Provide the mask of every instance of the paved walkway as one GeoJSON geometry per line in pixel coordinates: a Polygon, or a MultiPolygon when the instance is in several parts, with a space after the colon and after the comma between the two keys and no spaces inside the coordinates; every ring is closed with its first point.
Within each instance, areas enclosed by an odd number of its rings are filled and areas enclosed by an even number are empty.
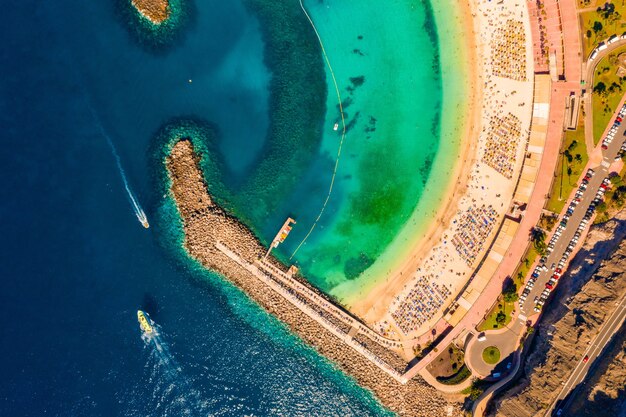
{"type": "MultiPolygon", "coordinates": [[[[566,99],[573,93],[580,94],[580,83],[582,68],[582,61],[580,39],[578,35],[578,28],[576,10],[574,2],[557,2],[557,0],[550,0],[546,2],[554,5],[549,11],[560,13],[560,17],[552,17],[561,21],[562,26],[552,25],[549,29],[549,39],[562,39],[563,51],[562,67],[566,81],[552,83],[548,129],[544,152],[533,192],[517,232],[504,258],[486,287],[466,315],[438,345],[445,347],[466,330],[472,331],[488,312],[497,296],[501,293],[504,280],[513,274],[524,254],[529,243],[530,231],[538,222],[549,193],[557,165],[564,124],[566,99]]],[[[437,356],[437,352],[432,351],[406,372],[405,376],[410,377],[414,376],[437,356]]]]}
{"type": "Polygon", "coordinates": [[[458,393],[471,386],[473,377],[469,377],[461,383],[456,385],[449,385],[443,384],[436,380],[434,376],[424,368],[419,373],[422,378],[432,386],[436,388],[438,391],[449,394],[453,394],[458,393]]]}
{"type": "Polygon", "coordinates": [[[579,83],[582,75],[582,65],[583,59],[582,54],[581,35],[579,29],[578,18],[576,6],[576,1],[571,0],[565,1],[551,0],[559,4],[561,16],[561,25],[564,53],[564,68],[565,80],[569,82],[579,83]]]}
{"type": "MultiPolygon", "coordinates": [[[[215,247],[225,255],[249,272],[261,282],[268,286],[282,296],[289,302],[340,340],[361,354],[377,367],[400,383],[404,384],[409,381],[393,369],[385,362],[358,342],[313,308],[310,303],[305,300],[302,293],[297,290],[302,284],[281,273],[276,273],[269,269],[263,272],[258,266],[267,267],[270,265],[262,263],[253,264],[249,263],[227,247],[221,243],[216,243],[215,247]]],[[[319,307],[323,307],[313,299],[309,300],[319,307]]],[[[336,308],[332,304],[328,303],[331,307],[336,308]]]]}
{"type": "Polygon", "coordinates": [[[574,1],[544,0],[542,9],[538,12],[536,0],[527,0],[533,41],[533,50],[535,65],[535,72],[540,73],[549,71],[548,57],[551,61],[557,79],[572,82],[578,82],[581,78],[582,46],[580,42],[577,11],[574,1]]]}

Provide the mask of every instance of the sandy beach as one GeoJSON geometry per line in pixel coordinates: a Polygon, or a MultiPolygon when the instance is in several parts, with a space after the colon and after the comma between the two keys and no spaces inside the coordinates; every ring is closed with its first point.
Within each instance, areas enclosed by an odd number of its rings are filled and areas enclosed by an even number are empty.
{"type": "Polygon", "coordinates": [[[521,169],[532,113],[532,59],[528,21],[520,18],[527,10],[523,2],[494,5],[484,0],[465,4],[459,23],[464,25],[465,42],[461,48],[475,53],[467,56],[468,92],[469,99],[466,104],[467,121],[464,125],[461,148],[458,160],[450,177],[458,180],[449,184],[448,200],[442,204],[426,232],[417,236],[410,245],[408,256],[404,252],[396,265],[384,271],[377,271],[386,277],[365,294],[361,293],[347,300],[350,310],[362,318],[382,334],[393,339],[412,340],[428,332],[443,317],[443,312],[462,290],[494,238],[505,214],[510,213],[514,203],[512,197],[521,169]]]}
{"type": "Polygon", "coordinates": [[[450,196],[445,204],[441,204],[432,221],[424,233],[415,237],[413,241],[408,244],[410,248],[408,255],[398,260],[396,264],[386,273],[387,279],[379,281],[367,294],[364,299],[357,295],[352,299],[346,300],[350,310],[370,323],[377,321],[386,313],[386,308],[376,308],[382,306],[388,306],[393,298],[398,294],[410,279],[411,275],[424,260],[430,251],[440,240],[444,232],[449,226],[458,209],[460,199],[466,194],[471,170],[476,158],[478,129],[480,118],[482,98],[481,89],[477,88],[482,78],[481,74],[482,62],[477,55],[480,51],[476,46],[476,32],[472,15],[472,5],[471,1],[462,3],[462,12],[457,23],[463,26],[463,32],[472,35],[464,37],[464,41],[458,45],[458,49],[464,49],[466,53],[464,68],[467,74],[466,85],[469,98],[466,103],[466,109],[460,112],[469,115],[462,129],[461,145],[457,161],[449,178],[456,179],[447,185],[447,191],[444,195],[450,196]]]}

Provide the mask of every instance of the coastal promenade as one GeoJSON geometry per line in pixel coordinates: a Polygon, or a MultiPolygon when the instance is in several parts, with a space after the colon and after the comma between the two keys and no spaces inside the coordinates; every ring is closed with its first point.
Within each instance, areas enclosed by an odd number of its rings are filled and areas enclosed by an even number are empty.
{"type": "MultiPolygon", "coordinates": [[[[558,161],[560,146],[567,114],[566,101],[572,96],[580,95],[581,89],[580,79],[582,70],[580,40],[578,34],[575,5],[550,0],[546,2],[548,17],[553,22],[560,22],[547,26],[546,41],[544,45],[555,65],[539,66],[536,71],[544,71],[549,68],[552,81],[549,92],[549,110],[547,124],[545,128],[545,144],[541,153],[541,161],[532,191],[516,233],[508,249],[488,283],[463,317],[446,335],[437,345],[439,351],[444,348],[461,336],[472,334],[477,335],[476,327],[485,317],[492,307],[494,302],[501,293],[504,281],[513,274],[523,257],[530,242],[530,232],[538,223],[544,206],[548,198],[558,161]],[[567,22],[567,27],[563,26],[562,22],[567,22]]],[[[432,351],[408,370],[407,376],[416,375],[436,357],[437,353],[432,351]]],[[[528,4],[533,32],[533,36],[539,36],[537,21],[536,2],[530,0],[528,4]]],[[[533,40],[534,63],[541,61],[540,55],[544,52],[536,49],[540,46],[537,38],[533,40]]],[[[541,110],[535,102],[535,113],[541,110]]],[[[518,331],[524,330],[521,325],[518,331]]],[[[538,116],[534,113],[533,120],[538,116]]]]}
{"type": "Polygon", "coordinates": [[[218,250],[244,268],[265,284],[281,295],[292,304],[333,334],[362,355],[379,368],[400,383],[408,382],[400,373],[393,369],[384,361],[355,340],[354,337],[359,330],[359,323],[334,310],[338,318],[350,326],[348,332],[329,320],[325,315],[312,307],[311,303],[323,308],[332,310],[337,308],[324,300],[317,295],[280,271],[276,268],[263,261],[252,264],[246,261],[222,243],[218,242],[215,246],[218,250]],[[308,298],[303,300],[302,296],[308,298]]]}
{"type": "MultiPolygon", "coordinates": [[[[506,278],[512,275],[524,254],[529,243],[530,230],[535,226],[539,219],[551,185],[551,180],[558,161],[562,123],[565,112],[564,107],[560,108],[551,105],[548,120],[547,133],[541,155],[541,163],[536,174],[536,180],[532,189],[532,193],[518,227],[505,255],[501,260],[497,268],[488,283],[463,317],[454,327],[438,344],[439,348],[444,348],[462,334],[472,334],[477,335],[476,327],[484,318],[490,310],[494,302],[501,293],[503,284],[506,278]]],[[[437,356],[436,352],[431,352],[409,370],[409,375],[417,374],[437,356]]],[[[562,89],[555,89],[551,95],[551,102],[555,96],[562,93],[562,89]]]]}
{"type": "MultiPolygon", "coordinates": [[[[482,92],[476,106],[479,116],[475,122],[476,137],[467,139],[476,142],[473,150],[465,156],[469,165],[464,193],[455,204],[456,209],[447,222],[441,225],[440,237],[421,256],[420,263],[377,293],[373,292],[367,296],[374,300],[368,314],[360,315],[380,333],[402,340],[407,350],[419,349],[450,331],[460,332],[454,328],[475,302],[499,264],[512,240],[518,224],[509,218],[523,204],[514,200],[518,183],[522,182],[525,189],[530,189],[537,171],[536,166],[541,157],[526,161],[527,149],[543,148],[543,143],[532,143],[529,136],[533,112],[533,78],[531,48],[525,1],[501,5],[483,0],[471,1],[472,16],[475,26],[477,67],[481,69],[478,87],[482,92]]],[[[547,118],[547,111],[543,111],[542,118],[547,118]]]]}

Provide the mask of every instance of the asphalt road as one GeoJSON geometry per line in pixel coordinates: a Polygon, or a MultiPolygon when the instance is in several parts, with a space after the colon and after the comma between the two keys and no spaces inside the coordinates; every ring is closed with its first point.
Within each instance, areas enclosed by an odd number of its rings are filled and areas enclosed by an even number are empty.
{"type": "MultiPolygon", "coordinates": [[[[547,258],[546,265],[549,271],[541,271],[535,283],[520,310],[521,314],[526,317],[535,314],[535,297],[539,298],[544,289],[546,284],[550,279],[554,272],[551,266],[558,264],[577,230],[590,204],[594,199],[599,188],[603,180],[608,176],[609,172],[608,168],[613,162],[619,151],[622,144],[626,138],[623,134],[626,130],[626,120],[618,128],[615,137],[607,150],[603,150],[603,160],[600,166],[592,168],[595,172],[581,198],[581,200],[574,210],[568,221],[565,229],[557,240],[553,251],[547,258]]],[[[565,207],[568,207],[574,196],[575,190],[569,198],[565,207]]],[[[546,237],[546,243],[549,243],[552,234],[546,237]]],[[[543,307],[549,309],[549,299],[543,307]]],[[[612,117],[610,123],[612,124],[616,117],[612,117]]],[[[574,256],[575,252],[570,255],[569,261],[574,256]]],[[[559,222],[562,221],[562,214],[559,218],[559,222]]],[[[559,279],[566,279],[565,276],[559,279]]],[[[579,240],[579,245],[583,242],[579,240]]]]}
{"type": "Polygon", "coordinates": [[[626,297],[619,302],[617,307],[611,316],[605,323],[596,337],[590,344],[586,351],[583,355],[559,394],[555,401],[547,411],[545,416],[556,415],[555,405],[560,402],[559,408],[564,410],[567,406],[569,401],[563,403],[573,389],[574,391],[585,378],[590,368],[594,362],[601,354],[605,346],[611,339],[614,334],[619,331],[626,317],[626,297]],[[585,356],[589,358],[587,362],[582,361],[585,356]]]}
{"type": "MultiPolygon", "coordinates": [[[[598,64],[603,58],[616,49],[622,46],[626,45],[626,39],[620,39],[609,45],[607,45],[607,49],[600,51],[594,60],[586,62],[586,68],[583,73],[586,86],[587,94],[586,98],[584,99],[585,119],[584,128],[585,126],[585,136],[587,148],[588,150],[593,149],[593,111],[592,107],[593,83],[593,75],[598,64]]],[[[604,39],[605,43],[609,39],[604,39]]]]}
{"type": "Polygon", "coordinates": [[[525,326],[517,320],[513,320],[508,327],[495,332],[489,332],[485,333],[485,340],[481,341],[475,340],[466,353],[465,359],[473,373],[483,378],[488,377],[494,372],[507,373],[506,363],[502,361],[511,362],[511,356],[518,346],[519,334],[523,331],[525,326]],[[485,348],[495,346],[500,352],[500,362],[496,364],[487,364],[483,359],[482,354],[485,348]]]}

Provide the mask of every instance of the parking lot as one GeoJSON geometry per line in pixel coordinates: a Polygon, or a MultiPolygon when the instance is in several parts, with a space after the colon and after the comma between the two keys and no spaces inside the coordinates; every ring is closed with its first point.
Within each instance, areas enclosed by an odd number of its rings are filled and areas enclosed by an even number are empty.
{"type": "Polygon", "coordinates": [[[590,226],[596,205],[603,201],[605,190],[611,187],[608,177],[609,172],[608,168],[618,155],[626,150],[625,138],[626,123],[622,123],[622,117],[626,116],[626,103],[620,110],[618,118],[611,119],[612,126],[601,145],[603,160],[600,165],[589,170],[584,178],[568,200],[565,210],[560,216],[552,234],[547,236],[546,240],[548,253],[531,272],[531,276],[527,280],[519,301],[521,314],[521,318],[527,317],[539,312],[544,308],[550,295],[559,282],[571,258],[575,255],[574,251],[579,244],[579,240],[586,228],[590,226]]]}

